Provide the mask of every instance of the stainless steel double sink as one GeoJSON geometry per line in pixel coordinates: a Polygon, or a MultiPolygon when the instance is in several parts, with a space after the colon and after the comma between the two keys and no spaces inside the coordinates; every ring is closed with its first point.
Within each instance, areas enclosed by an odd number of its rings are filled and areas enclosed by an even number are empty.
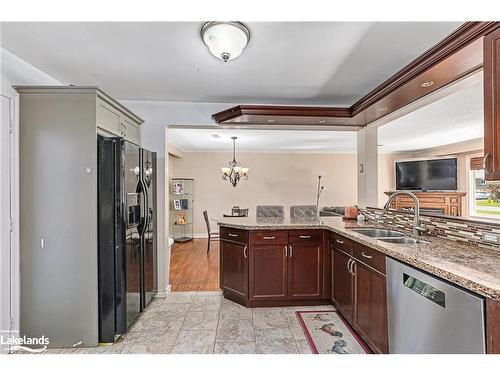
{"type": "Polygon", "coordinates": [[[351,229],[351,231],[389,243],[402,244],[411,245],[424,243],[428,243],[428,241],[425,241],[406,236],[404,233],[397,231],[385,229],[375,228],[359,228],[357,229],[351,229]]]}

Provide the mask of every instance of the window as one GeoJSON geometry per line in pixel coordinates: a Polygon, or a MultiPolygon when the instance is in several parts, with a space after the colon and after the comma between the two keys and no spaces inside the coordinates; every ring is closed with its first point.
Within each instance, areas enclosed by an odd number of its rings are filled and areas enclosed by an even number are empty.
{"type": "Polygon", "coordinates": [[[484,170],[469,170],[470,177],[469,184],[469,216],[473,216],[500,219],[500,182],[494,181],[486,181],[485,178],[484,170]]]}

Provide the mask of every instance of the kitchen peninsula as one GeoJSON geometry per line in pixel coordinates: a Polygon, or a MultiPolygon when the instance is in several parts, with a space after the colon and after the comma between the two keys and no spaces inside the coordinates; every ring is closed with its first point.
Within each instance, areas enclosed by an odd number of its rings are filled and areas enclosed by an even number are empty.
{"type": "Polygon", "coordinates": [[[393,259],[407,265],[485,298],[486,322],[486,350],[490,353],[500,353],[500,251],[432,236],[423,236],[420,243],[412,244],[391,243],[355,231],[361,228],[381,228],[380,224],[369,222],[344,221],[341,217],[325,217],[318,219],[296,220],[288,219],[225,218],[218,222],[221,236],[220,273],[221,287],[225,297],[247,307],[333,304],[375,353],[389,353],[387,298],[388,259],[393,259]]]}

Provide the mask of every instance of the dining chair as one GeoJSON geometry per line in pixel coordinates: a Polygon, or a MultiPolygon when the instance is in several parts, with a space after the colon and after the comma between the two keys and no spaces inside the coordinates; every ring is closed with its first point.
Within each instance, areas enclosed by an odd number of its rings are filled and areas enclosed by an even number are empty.
{"type": "Polygon", "coordinates": [[[258,205],[256,208],[256,216],[259,218],[283,218],[284,216],[284,206],[280,205],[258,205]]]}
{"type": "Polygon", "coordinates": [[[301,218],[317,218],[318,216],[318,207],[315,205],[298,205],[294,206],[290,206],[290,218],[294,219],[301,218]]]}
{"type": "Polygon", "coordinates": [[[211,241],[219,240],[220,237],[219,232],[212,232],[210,228],[210,224],[207,210],[203,211],[203,214],[206,225],[208,237],[208,242],[207,253],[208,253],[210,249],[210,245],[211,241]]]}

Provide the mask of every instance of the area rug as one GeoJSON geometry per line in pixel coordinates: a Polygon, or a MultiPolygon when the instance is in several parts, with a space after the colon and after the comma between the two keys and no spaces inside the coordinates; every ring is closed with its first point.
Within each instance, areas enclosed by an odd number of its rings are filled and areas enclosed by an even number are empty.
{"type": "Polygon", "coordinates": [[[336,311],[297,311],[296,315],[313,354],[365,354],[370,352],[359,336],[354,332],[336,311]]]}

